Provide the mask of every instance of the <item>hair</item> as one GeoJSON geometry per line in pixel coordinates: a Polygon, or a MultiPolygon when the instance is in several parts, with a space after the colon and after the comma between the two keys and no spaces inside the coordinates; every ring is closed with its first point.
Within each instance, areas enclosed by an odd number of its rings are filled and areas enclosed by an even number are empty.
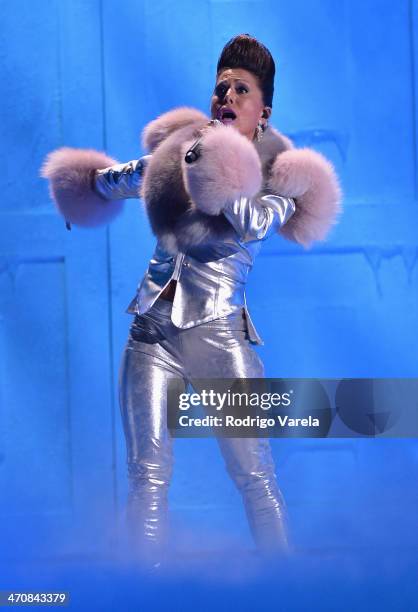
{"type": "Polygon", "coordinates": [[[222,51],[217,64],[217,76],[223,70],[229,68],[241,68],[247,70],[257,76],[259,81],[263,97],[263,101],[266,106],[272,107],[272,102],[274,90],[275,63],[269,50],[260,42],[249,34],[239,34],[228,41],[222,51]]]}

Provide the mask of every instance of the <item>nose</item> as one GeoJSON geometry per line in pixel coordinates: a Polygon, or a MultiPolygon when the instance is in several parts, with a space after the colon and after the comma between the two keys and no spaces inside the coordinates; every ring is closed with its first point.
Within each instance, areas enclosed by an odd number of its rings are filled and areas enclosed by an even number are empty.
{"type": "Polygon", "coordinates": [[[229,104],[234,104],[235,98],[234,100],[233,89],[231,86],[227,91],[225,95],[225,101],[229,104]]]}
{"type": "Polygon", "coordinates": [[[218,98],[221,104],[227,104],[229,105],[234,104],[235,100],[234,95],[234,90],[232,86],[227,89],[227,90],[223,92],[223,95],[219,95],[218,98]]]}

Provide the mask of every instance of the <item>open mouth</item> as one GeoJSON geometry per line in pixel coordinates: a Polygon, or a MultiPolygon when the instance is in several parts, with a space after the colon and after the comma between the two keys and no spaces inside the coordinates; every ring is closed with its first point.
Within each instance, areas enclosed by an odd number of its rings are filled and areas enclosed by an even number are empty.
{"type": "Polygon", "coordinates": [[[232,109],[226,107],[222,107],[218,109],[217,115],[217,119],[218,119],[223,122],[231,122],[235,120],[236,119],[236,115],[232,109]]]}

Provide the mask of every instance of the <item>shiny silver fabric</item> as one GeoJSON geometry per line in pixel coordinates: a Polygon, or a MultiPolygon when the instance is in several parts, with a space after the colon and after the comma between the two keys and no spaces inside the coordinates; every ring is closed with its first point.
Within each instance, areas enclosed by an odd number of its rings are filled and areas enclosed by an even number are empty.
{"type": "MultiPolygon", "coordinates": [[[[159,298],[147,313],[136,316],[131,326],[119,373],[120,404],[127,447],[127,458],[129,481],[128,516],[132,536],[131,543],[145,558],[159,559],[163,552],[167,536],[168,518],[168,490],[172,473],[172,441],[166,422],[167,382],[170,377],[180,378],[185,386],[190,382],[198,393],[200,388],[195,379],[208,378],[259,378],[265,376],[262,362],[248,340],[248,330],[243,309],[209,322],[187,329],[178,329],[171,320],[172,303],[159,298]]],[[[259,550],[263,552],[284,552],[287,548],[285,505],[276,480],[269,442],[264,438],[217,438],[228,472],[242,496],[251,531],[259,550]]]]}
{"type": "MultiPolygon", "coordinates": [[[[241,197],[229,203],[222,212],[235,230],[229,238],[215,239],[202,245],[191,247],[185,252],[169,253],[159,241],[145,274],[137,288],[137,292],[126,309],[128,313],[139,314],[146,313],[172,279],[178,280],[172,312],[172,321],[178,328],[187,329],[244,308],[248,320],[250,341],[256,344],[264,344],[253,324],[246,304],[245,285],[251,268],[264,240],[277,231],[295,212],[295,200],[269,193],[252,198],[241,197]]],[[[107,192],[114,197],[137,197],[142,170],[130,172],[132,168],[137,168],[139,162],[133,161],[128,164],[102,170],[96,173],[95,187],[104,197],[107,192]]],[[[151,156],[144,156],[143,167],[151,156]]]]}
{"type": "Polygon", "coordinates": [[[115,199],[138,198],[143,174],[145,168],[152,155],[147,155],[137,160],[133,160],[127,163],[118,164],[104,169],[96,170],[94,180],[94,185],[96,192],[100,194],[103,198],[111,200],[115,199]]]}
{"type": "Polygon", "coordinates": [[[171,279],[177,280],[177,284],[172,313],[172,321],[179,328],[186,329],[244,308],[248,319],[250,340],[256,344],[264,344],[253,324],[246,304],[245,285],[256,256],[265,240],[289,219],[295,210],[294,199],[268,194],[252,198],[242,197],[232,202],[222,211],[237,232],[229,237],[216,240],[189,248],[187,252],[179,252],[174,256],[166,251],[159,241],[148,268],[137,290],[137,294],[128,306],[127,312],[142,314],[148,310],[171,279]]]}

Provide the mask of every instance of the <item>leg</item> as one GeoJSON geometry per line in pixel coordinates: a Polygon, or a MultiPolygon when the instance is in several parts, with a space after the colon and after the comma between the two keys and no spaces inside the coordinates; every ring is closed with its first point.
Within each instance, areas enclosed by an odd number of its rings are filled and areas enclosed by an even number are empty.
{"type": "Polygon", "coordinates": [[[269,441],[265,438],[217,438],[229,474],[235,483],[243,498],[246,513],[251,531],[255,542],[260,551],[267,552],[283,552],[288,548],[285,509],[285,503],[277,482],[269,441]]]}
{"type": "MultiPolygon", "coordinates": [[[[227,470],[243,497],[244,505],[253,537],[258,548],[263,551],[284,551],[287,547],[285,504],[277,483],[269,441],[265,438],[228,438],[222,437],[217,440],[225,462],[227,470]]],[[[195,378],[264,378],[264,365],[247,338],[245,321],[239,316],[230,316],[194,328],[194,335],[182,336],[185,360],[189,367],[189,378],[194,387],[199,385],[195,378]]]]}
{"type": "Polygon", "coordinates": [[[168,521],[168,490],[172,472],[172,440],[166,424],[166,393],[168,378],[181,376],[176,357],[169,349],[169,340],[161,335],[158,339],[153,335],[149,318],[143,317],[137,322],[132,324],[129,338],[122,359],[119,378],[120,406],[127,448],[127,460],[129,487],[127,510],[128,523],[135,542],[135,548],[141,556],[159,559],[166,542],[168,521]]]}

